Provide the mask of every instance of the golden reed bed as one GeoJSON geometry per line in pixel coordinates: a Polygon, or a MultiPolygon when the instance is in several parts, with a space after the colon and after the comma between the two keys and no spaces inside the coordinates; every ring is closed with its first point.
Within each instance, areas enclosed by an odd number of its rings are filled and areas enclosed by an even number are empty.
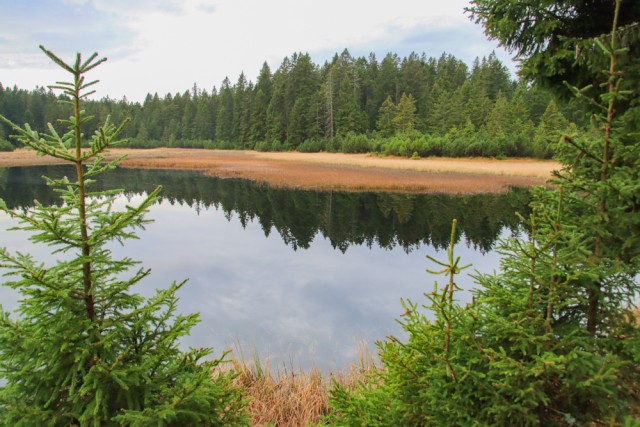
{"type": "MultiPolygon", "coordinates": [[[[121,163],[122,167],[141,168],[201,170],[208,175],[225,178],[245,178],[277,187],[311,189],[357,191],[386,191],[420,193],[431,193],[444,192],[457,194],[491,192],[505,192],[511,186],[525,187],[543,184],[559,166],[557,162],[526,159],[510,159],[506,160],[434,158],[414,159],[357,154],[280,152],[276,153],[264,153],[252,151],[159,148],[155,149],[111,149],[111,157],[126,154],[128,158],[121,163]]],[[[58,163],[54,158],[36,156],[32,151],[20,149],[9,153],[0,153],[0,167],[53,164],[58,163]]]]}

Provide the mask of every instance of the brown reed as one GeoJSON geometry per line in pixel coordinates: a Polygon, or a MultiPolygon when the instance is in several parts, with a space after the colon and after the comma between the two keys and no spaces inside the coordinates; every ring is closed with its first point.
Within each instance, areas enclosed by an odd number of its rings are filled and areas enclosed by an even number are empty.
{"type": "Polygon", "coordinates": [[[248,401],[248,410],[252,418],[252,425],[261,427],[266,426],[291,427],[306,426],[320,423],[329,410],[329,390],[332,379],[350,388],[366,379],[366,374],[378,368],[373,355],[364,342],[358,346],[358,360],[340,372],[324,373],[314,366],[306,370],[294,367],[293,360],[289,368],[274,368],[268,357],[262,360],[256,355],[247,360],[241,347],[237,345],[231,352],[228,364],[221,365],[220,370],[232,370],[238,374],[234,382],[244,388],[248,401]]]}

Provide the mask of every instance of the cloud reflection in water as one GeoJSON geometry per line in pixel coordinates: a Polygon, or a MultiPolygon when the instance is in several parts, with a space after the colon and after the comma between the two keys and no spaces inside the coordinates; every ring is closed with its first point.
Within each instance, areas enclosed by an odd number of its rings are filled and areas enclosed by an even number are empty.
{"type": "MultiPolygon", "coordinates": [[[[182,313],[201,312],[201,321],[183,341],[185,346],[213,347],[216,356],[224,349],[240,344],[246,358],[257,352],[264,358],[269,357],[274,367],[288,366],[292,359],[295,366],[308,367],[313,363],[323,370],[341,369],[357,359],[357,342],[364,341],[373,349],[373,342],[391,334],[402,337],[403,333],[396,320],[402,312],[400,297],[424,303],[423,292],[431,292],[434,280],[444,282],[446,278],[430,276],[424,269],[434,267],[425,257],[426,253],[444,260],[445,252],[425,243],[434,232],[426,229],[426,236],[410,237],[407,241],[423,242],[408,249],[400,245],[382,248],[376,244],[356,244],[357,236],[345,245],[336,244],[336,236],[329,237],[326,224],[317,230],[309,245],[297,245],[275,231],[266,234],[259,215],[245,207],[244,220],[221,199],[216,199],[206,181],[198,183],[211,198],[206,204],[189,203],[172,196],[153,206],[148,218],[155,220],[138,234],[141,239],[127,241],[123,247],[115,243],[111,248],[117,258],[129,256],[153,272],[135,291],[151,296],[156,288],[168,286],[172,281],[189,280],[179,293],[179,309],[182,313]]],[[[472,270],[490,272],[498,267],[498,254],[479,250],[475,246],[487,246],[496,236],[484,231],[482,245],[469,243],[462,237],[455,248],[463,263],[473,263],[472,270]]],[[[20,251],[32,253],[39,261],[51,262],[48,248],[32,245],[23,232],[6,232],[13,222],[7,215],[0,215],[1,244],[14,253],[20,251]]],[[[473,199],[450,215],[458,215],[473,206],[487,205],[487,218],[495,211],[493,200],[473,199]]],[[[0,287],[0,298],[5,309],[12,310],[16,308],[16,295],[5,287],[0,287]]],[[[235,196],[234,202],[262,197],[252,189],[248,196],[238,196],[239,185],[220,192],[235,196]]],[[[142,196],[137,193],[117,199],[121,208],[127,203],[135,204],[142,196]]],[[[465,289],[470,289],[474,283],[466,274],[457,281],[465,289]]],[[[285,196],[271,192],[263,200],[275,200],[285,196]]],[[[179,194],[182,187],[166,188],[165,193],[179,194]]],[[[341,206],[365,206],[362,200],[347,204],[341,206]]],[[[301,228],[307,233],[315,226],[310,223],[301,228]]],[[[356,224],[363,230],[370,232],[369,225],[356,224]]],[[[381,206],[384,196],[371,202],[381,206]]],[[[460,298],[470,300],[470,294],[465,291],[460,298]]],[[[270,215],[278,221],[278,211],[274,210],[270,215]]],[[[346,225],[334,223],[340,226],[339,232],[344,233],[346,225]]],[[[500,228],[498,219],[489,228],[500,228]]],[[[510,232],[505,227],[500,233],[504,237],[510,232]]],[[[298,200],[310,200],[298,193],[298,200]]],[[[300,212],[292,212],[291,217],[301,216],[300,212]]],[[[423,206],[425,202],[415,202],[415,207],[423,206]]],[[[337,219],[342,212],[331,212],[337,219]]],[[[161,183],[169,178],[159,177],[161,183]]]]}

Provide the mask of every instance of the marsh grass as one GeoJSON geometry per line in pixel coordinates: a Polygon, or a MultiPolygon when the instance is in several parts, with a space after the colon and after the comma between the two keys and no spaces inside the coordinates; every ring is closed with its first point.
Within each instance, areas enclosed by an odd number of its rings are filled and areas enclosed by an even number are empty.
{"type": "Polygon", "coordinates": [[[247,359],[242,348],[237,345],[231,352],[229,363],[217,369],[236,372],[235,384],[243,387],[249,403],[247,408],[254,426],[273,426],[284,427],[321,425],[323,416],[329,414],[329,389],[333,380],[351,389],[366,378],[366,374],[379,368],[376,362],[376,358],[364,342],[358,346],[358,360],[339,372],[325,373],[313,365],[308,369],[296,368],[292,357],[287,366],[273,366],[269,357],[262,358],[254,353],[247,359]]]}
{"type": "MultiPolygon", "coordinates": [[[[246,178],[275,187],[321,190],[360,191],[383,191],[417,193],[445,193],[458,194],[487,193],[504,193],[511,187],[526,187],[543,184],[557,166],[555,162],[526,159],[512,159],[500,161],[489,159],[468,159],[424,158],[413,160],[406,158],[387,157],[383,158],[354,154],[285,152],[281,153],[261,153],[250,151],[233,151],[164,148],[160,149],[113,149],[111,155],[127,154],[120,166],[136,168],[200,170],[209,175],[224,178],[246,178]]],[[[20,149],[12,153],[0,153],[0,166],[21,166],[44,163],[41,158],[20,149]]]]}

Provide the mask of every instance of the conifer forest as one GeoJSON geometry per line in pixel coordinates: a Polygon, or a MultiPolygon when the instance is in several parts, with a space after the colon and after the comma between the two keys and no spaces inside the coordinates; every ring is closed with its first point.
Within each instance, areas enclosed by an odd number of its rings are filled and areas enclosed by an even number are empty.
{"type": "MultiPolygon", "coordinates": [[[[160,95],[148,94],[142,103],[105,98],[87,102],[87,112],[95,117],[94,126],[109,116],[115,121],[131,118],[131,122],[123,131],[130,147],[176,147],[261,150],[266,151],[295,150],[305,152],[327,151],[352,153],[371,152],[404,156],[473,156],[550,158],[553,153],[553,144],[567,128],[585,125],[584,111],[573,101],[556,99],[550,91],[523,81],[517,82],[494,54],[476,59],[471,66],[445,53],[438,58],[414,54],[404,58],[390,52],[380,61],[374,56],[354,58],[346,49],[322,65],[314,64],[309,54],[295,53],[285,58],[275,72],[264,62],[255,83],[242,74],[234,81],[227,78],[217,87],[206,89],[195,85],[182,93],[160,95]]],[[[41,131],[63,113],[57,101],[59,96],[44,88],[29,91],[0,85],[0,112],[15,123],[30,123],[35,130],[41,131]]],[[[10,151],[9,128],[0,126],[0,147],[10,151]]]]}

